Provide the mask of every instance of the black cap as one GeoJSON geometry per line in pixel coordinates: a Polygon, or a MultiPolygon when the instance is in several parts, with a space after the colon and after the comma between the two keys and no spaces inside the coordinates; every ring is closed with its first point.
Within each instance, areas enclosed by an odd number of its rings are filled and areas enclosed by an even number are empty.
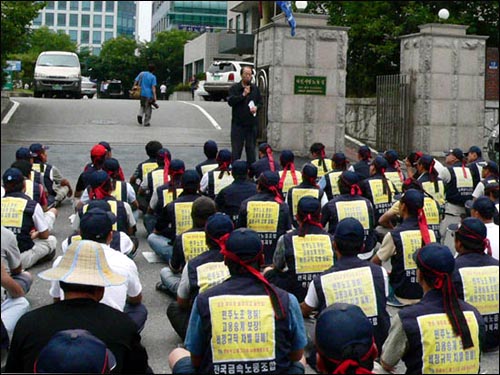
{"type": "Polygon", "coordinates": [[[302,169],[302,175],[312,178],[316,179],[318,174],[318,169],[315,165],[308,163],[304,165],[302,169]]]}
{"type": "Polygon", "coordinates": [[[206,156],[206,157],[211,159],[216,157],[218,150],[218,146],[216,142],[212,140],[207,140],[204,145],[204,153],[206,156]]]}
{"type": "Polygon", "coordinates": [[[181,182],[183,187],[186,188],[197,188],[200,182],[200,178],[196,170],[186,170],[182,177],[181,182]]]}
{"type": "Polygon", "coordinates": [[[24,181],[25,178],[22,172],[22,171],[17,168],[8,168],[4,173],[2,177],[2,178],[4,185],[7,184],[18,183],[24,181]]]}
{"type": "Polygon", "coordinates": [[[242,259],[252,259],[262,250],[263,246],[261,239],[258,233],[252,229],[244,228],[240,228],[233,231],[226,242],[226,246],[227,250],[233,253],[242,259]]]}
{"type": "Polygon", "coordinates": [[[94,240],[101,240],[106,238],[106,237],[112,229],[113,224],[116,223],[116,216],[111,212],[105,211],[99,208],[93,208],[86,211],[83,215],[80,221],[80,230],[83,239],[94,240]]]}
{"type": "Polygon", "coordinates": [[[101,141],[100,143],[99,141],[99,144],[105,147],[107,151],[111,151],[112,149],[109,143],[105,141],[101,141]]]}
{"type": "Polygon", "coordinates": [[[445,155],[447,156],[451,154],[457,158],[457,159],[461,161],[464,159],[464,155],[462,150],[458,148],[456,148],[446,151],[444,151],[445,155]]]}
{"type": "Polygon", "coordinates": [[[247,162],[242,160],[237,160],[232,163],[232,170],[233,176],[247,176],[248,170],[247,162]]]}

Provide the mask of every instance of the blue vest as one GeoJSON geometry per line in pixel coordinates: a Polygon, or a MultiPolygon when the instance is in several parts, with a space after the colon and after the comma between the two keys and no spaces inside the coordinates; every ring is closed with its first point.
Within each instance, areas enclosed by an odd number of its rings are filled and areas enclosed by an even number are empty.
{"type": "Polygon", "coordinates": [[[165,167],[161,166],[147,174],[147,186],[150,193],[150,194],[158,187],[164,184],[164,168],[165,167]]]}
{"type": "Polygon", "coordinates": [[[26,188],[25,194],[31,199],[32,199],[38,203],[41,203],[40,184],[31,180],[25,180],[25,184],[26,188]]]}
{"type": "Polygon", "coordinates": [[[448,168],[449,172],[451,176],[451,180],[447,183],[445,188],[446,192],[446,198],[448,202],[456,205],[464,207],[466,200],[472,200],[473,186],[473,182],[471,172],[469,168],[465,166],[466,179],[462,170],[462,163],[458,163],[453,166],[448,168]],[[457,180],[457,170],[460,176],[459,181],[457,180]]]}
{"type": "Polygon", "coordinates": [[[113,193],[113,195],[116,199],[118,201],[128,202],[128,196],[127,191],[128,193],[127,187],[127,183],[124,181],[117,180],[113,182],[115,183],[115,189],[113,193]]]}
{"type": "MultiPolygon", "coordinates": [[[[123,202],[117,200],[113,197],[106,197],[102,200],[105,200],[109,204],[111,208],[111,212],[117,217],[117,221],[114,225],[113,230],[121,231],[127,234],[129,233],[128,230],[129,226],[127,213],[123,202]]],[[[80,219],[87,210],[88,208],[88,204],[86,204],[81,208],[79,209],[78,214],[80,219]]]]}
{"type": "Polygon", "coordinates": [[[321,222],[324,227],[328,223],[328,232],[333,235],[335,233],[336,227],[339,221],[346,217],[353,217],[360,221],[363,226],[365,235],[365,251],[370,251],[375,247],[377,240],[376,234],[374,229],[375,227],[374,211],[372,203],[367,198],[360,196],[352,196],[348,194],[343,194],[328,202],[323,208],[321,222]]]}
{"type": "MultiPolygon", "coordinates": [[[[400,175],[398,169],[392,166],[390,166],[386,169],[385,174],[386,178],[391,181],[394,186],[395,190],[398,194],[402,192],[402,186],[403,182],[400,175]]],[[[404,175],[402,171],[401,172],[403,175],[403,181],[404,179],[404,175]]]]}
{"type": "Polygon", "coordinates": [[[311,196],[318,199],[321,203],[322,198],[324,194],[323,190],[307,182],[303,182],[298,185],[290,188],[287,193],[287,203],[289,207],[290,216],[292,224],[296,229],[298,227],[298,223],[295,217],[298,211],[297,208],[299,199],[305,196],[311,196]]]}
{"type": "Polygon", "coordinates": [[[473,306],[459,300],[461,310],[467,313],[466,317],[475,347],[463,351],[461,344],[461,339],[454,334],[444,310],[442,293],[438,290],[429,290],[418,304],[406,307],[398,312],[409,343],[409,347],[403,358],[407,368],[407,374],[414,374],[431,373],[433,368],[440,368],[443,373],[479,373],[480,357],[479,341],[484,332],[484,324],[480,314],[473,306]],[[422,333],[427,338],[424,342],[425,349],[422,344],[422,333]]]}
{"type": "Polygon", "coordinates": [[[176,236],[172,252],[172,256],[170,260],[170,266],[174,269],[179,270],[183,268],[187,262],[193,259],[197,256],[207,251],[208,247],[206,243],[206,236],[204,228],[194,228],[194,227],[177,236],[176,236]]]}
{"type": "Polygon", "coordinates": [[[362,180],[366,179],[370,177],[370,162],[366,160],[361,160],[356,163],[353,166],[354,171],[359,175],[362,180]]]}
{"type": "Polygon", "coordinates": [[[155,212],[158,217],[162,210],[166,205],[175,200],[179,197],[183,190],[181,187],[180,183],[176,184],[175,191],[168,191],[171,185],[172,181],[167,182],[169,183],[159,186],[156,190],[158,199],[157,204],[155,208],[155,212]]]}
{"type": "Polygon", "coordinates": [[[499,261],[484,253],[468,253],[459,255],[456,259],[455,268],[453,275],[453,281],[459,298],[476,307],[483,317],[485,324],[485,341],[483,349],[488,350],[499,346],[499,331],[498,327],[499,311],[498,295],[499,275],[499,261]]]}
{"type": "Polygon", "coordinates": [[[480,181],[481,180],[482,172],[482,168],[481,164],[486,164],[486,163],[482,157],[479,157],[478,159],[473,162],[468,164],[467,167],[470,169],[473,181],[473,187],[475,188],[480,181]]]}
{"type": "Polygon", "coordinates": [[[343,170],[342,170],[337,169],[330,171],[324,175],[325,183],[324,191],[327,195],[327,197],[329,201],[341,194],[340,193],[338,185],[338,181],[343,171],[343,170]]]}
{"type": "Polygon", "coordinates": [[[418,180],[422,185],[423,190],[435,200],[440,206],[444,205],[446,196],[444,183],[443,183],[442,179],[438,177],[436,182],[431,181],[430,176],[428,172],[424,172],[423,174],[418,177],[418,180]]]}
{"type": "Polygon", "coordinates": [[[196,165],[195,169],[198,173],[201,179],[205,173],[218,167],[219,166],[217,161],[214,157],[213,159],[208,159],[196,165]]]}
{"type": "Polygon", "coordinates": [[[176,200],[171,202],[164,207],[163,208],[161,214],[158,219],[155,229],[159,231],[166,237],[172,241],[174,241],[177,235],[181,234],[182,232],[191,228],[193,224],[192,219],[190,215],[192,204],[201,195],[197,194],[186,194],[184,191],[176,200]],[[176,205],[189,203],[189,215],[183,216],[180,215],[182,210],[176,208],[176,205]],[[179,214],[179,218],[176,214],[177,211],[179,214]],[[179,219],[183,222],[178,223],[179,219]]]}
{"type": "MultiPolygon", "coordinates": [[[[267,156],[264,156],[252,164],[249,169],[249,177],[257,179],[260,175],[262,173],[270,170],[269,160],[267,156]]],[[[280,170],[280,166],[278,162],[274,160],[275,171],[277,172],[280,170]]]]}
{"type": "Polygon", "coordinates": [[[207,190],[205,194],[212,199],[215,199],[215,197],[223,188],[228,186],[234,181],[234,177],[225,170],[220,178],[221,171],[217,169],[211,171],[207,172],[208,176],[208,181],[207,190]]]}
{"type": "Polygon", "coordinates": [[[42,163],[35,162],[34,164],[33,162],[33,168],[36,172],[40,172],[43,177],[43,184],[47,190],[49,196],[55,196],[56,194],[53,188],[53,181],[51,178],[51,173],[52,167],[50,164],[42,163]]]}
{"type": "Polygon", "coordinates": [[[29,198],[28,196],[21,192],[14,192],[5,194],[7,195],[1,199],[1,225],[12,231],[16,235],[18,245],[20,252],[24,252],[33,248],[34,244],[33,240],[31,239],[30,232],[34,227],[34,223],[33,216],[37,202],[29,198]]]}
{"type": "Polygon", "coordinates": [[[200,292],[200,287],[202,292],[209,288],[221,283],[229,277],[229,271],[224,264],[224,257],[220,252],[220,248],[216,248],[204,252],[187,263],[190,292],[190,296],[193,300],[200,292]]]}
{"type": "Polygon", "coordinates": [[[225,213],[231,217],[234,223],[237,223],[240,207],[242,202],[257,193],[256,185],[253,181],[236,179],[232,184],[221,190],[215,199],[216,204],[219,211],[225,213]]]}
{"type": "Polygon", "coordinates": [[[363,196],[370,200],[373,205],[374,209],[375,217],[375,222],[377,223],[382,215],[391,208],[392,204],[394,200],[395,191],[394,186],[391,181],[387,178],[388,187],[391,191],[389,195],[388,190],[384,195],[383,190],[384,183],[381,175],[377,174],[361,182],[359,185],[363,193],[363,196]]]}
{"type": "Polygon", "coordinates": [[[288,311],[289,301],[288,294],[279,288],[275,288],[287,315],[284,320],[276,320],[269,297],[264,288],[263,284],[250,275],[235,275],[221,284],[213,287],[198,295],[197,305],[206,339],[204,347],[206,348],[199,370],[200,373],[223,373],[223,369],[227,369],[227,373],[231,372],[231,366],[238,373],[286,373],[291,364],[289,357],[292,341],[288,311]],[[250,352],[254,359],[250,361],[244,350],[250,352]]]}
{"type": "Polygon", "coordinates": [[[380,352],[384,342],[387,337],[390,326],[390,318],[386,309],[386,305],[385,286],[383,272],[381,267],[367,261],[362,260],[357,257],[352,256],[339,258],[334,266],[313,279],[314,286],[318,297],[319,304],[318,309],[320,312],[335,302],[341,302],[354,304],[362,308],[374,327],[374,335],[377,346],[380,352]]]}

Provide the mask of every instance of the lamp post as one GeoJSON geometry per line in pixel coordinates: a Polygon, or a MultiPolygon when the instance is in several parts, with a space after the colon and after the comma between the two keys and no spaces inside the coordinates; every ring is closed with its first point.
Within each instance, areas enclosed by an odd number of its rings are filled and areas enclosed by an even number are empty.
{"type": "Polygon", "coordinates": [[[299,11],[303,11],[307,8],[308,2],[309,1],[295,1],[295,5],[296,7],[299,11]]]}

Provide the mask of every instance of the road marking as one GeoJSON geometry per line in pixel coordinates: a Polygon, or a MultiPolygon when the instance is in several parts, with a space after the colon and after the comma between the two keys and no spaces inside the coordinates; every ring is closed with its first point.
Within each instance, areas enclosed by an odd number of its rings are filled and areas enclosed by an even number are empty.
{"type": "Polygon", "coordinates": [[[222,130],[220,126],[210,114],[204,109],[198,105],[191,103],[183,101],[179,101],[182,103],[190,105],[195,107],[199,109],[217,130],[222,130]]]}
{"type": "Polygon", "coordinates": [[[4,118],[3,120],[2,118],[1,124],[3,125],[8,123],[15,112],[17,108],[20,104],[19,102],[12,100],[11,100],[13,103],[13,105],[4,118]]]}

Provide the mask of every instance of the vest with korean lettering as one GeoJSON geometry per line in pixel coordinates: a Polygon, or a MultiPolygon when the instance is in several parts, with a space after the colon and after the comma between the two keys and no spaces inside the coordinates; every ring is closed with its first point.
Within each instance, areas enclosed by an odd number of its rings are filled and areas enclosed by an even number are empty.
{"type": "Polygon", "coordinates": [[[480,181],[481,180],[483,164],[484,166],[486,163],[482,157],[477,158],[474,162],[467,164],[467,167],[470,169],[473,181],[473,187],[475,188],[480,181]]]}
{"type": "Polygon", "coordinates": [[[215,199],[215,196],[224,188],[230,185],[234,180],[233,176],[226,171],[225,170],[220,178],[220,172],[222,171],[216,170],[218,169],[207,172],[208,176],[208,183],[207,188],[206,195],[212,199],[215,199]]]}
{"type": "Polygon", "coordinates": [[[437,183],[430,180],[430,176],[428,172],[425,172],[419,176],[418,180],[422,185],[423,190],[428,194],[441,206],[445,204],[445,196],[446,198],[445,188],[444,184],[441,178],[437,178],[437,183]],[[437,184],[437,189],[436,187],[437,184]]]}
{"type": "Polygon", "coordinates": [[[296,218],[298,203],[302,197],[307,196],[311,196],[318,199],[321,203],[322,198],[324,194],[323,190],[307,182],[303,182],[289,189],[287,193],[287,203],[289,207],[290,216],[292,224],[295,228],[299,227],[296,218]]]}
{"type": "Polygon", "coordinates": [[[390,197],[387,191],[384,194],[384,183],[381,174],[376,174],[369,178],[361,181],[359,185],[363,193],[363,196],[370,200],[373,204],[376,224],[380,218],[386,211],[390,209],[394,200],[395,190],[394,186],[391,181],[387,177],[387,182],[391,192],[390,197]]]}
{"type": "MultiPolygon", "coordinates": [[[[109,243],[109,247],[117,251],[121,252],[121,246],[120,248],[121,240],[120,231],[112,231],[112,240],[110,244],[109,243]]],[[[77,233],[76,233],[71,236],[68,237],[68,246],[73,242],[82,240],[82,236],[77,233]]]]}
{"type": "Polygon", "coordinates": [[[383,343],[387,337],[390,326],[390,318],[386,309],[386,300],[384,275],[381,267],[367,261],[362,260],[355,256],[344,256],[336,261],[334,266],[317,277],[315,277],[313,282],[318,298],[319,304],[318,309],[320,312],[332,304],[337,302],[354,304],[360,307],[366,315],[374,327],[374,335],[377,347],[381,351],[383,343]]]}
{"type": "Polygon", "coordinates": [[[304,297],[310,284],[315,276],[328,269],[334,264],[333,236],[322,229],[312,225],[308,225],[308,234],[302,237],[298,235],[299,231],[295,230],[284,235],[284,243],[286,264],[290,272],[304,291],[304,297]]]}
{"type": "Polygon", "coordinates": [[[40,185],[37,183],[31,180],[26,179],[28,180],[25,180],[25,189],[26,187],[25,193],[28,197],[34,200],[39,203],[41,202],[40,185]]]}
{"type": "Polygon", "coordinates": [[[47,190],[49,196],[55,196],[56,194],[53,188],[52,171],[52,167],[50,164],[36,163],[37,162],[33,163],[33,169],[35,172],[39,172],[42,176],[43,180],[43,184],[47,190]]]}
{"type": "Polygon", "coordinates": [[[124,181],[116,180],[115,182],[114,180],[115,187],[114,191],[112,193],[113,197],[118,201],[128,202],[128,196],[127,183],[124,181]]]}
{"type": "MultiPolygon", "coordinates": [[[[40,184],[43,186],[44,186],[43,177],[41,173],[37,171],[33,170],[31,171],[30,180],[40,184]]],[[[45,187],[44,188],[45,190],[45,187]]]]}
{"type": "MultiPolygon", "coordinates": [[[[128,228],[129,226],[127,213],[123,202],[117,201],[114,197],[108,196],[103,199],[110,205],[111,211],[117,218],[117,222],[112,226],[113,230],[121,231],[128,234],[128,228]]],[[[85,204],[78,212],[80,219],[87,210],[88,208],[88,204],[85,204]]]]}
{"type": "Polygon", "coordinates": [[[138,167],[138,173],[139,171],[137,178],[138,180],[143,181],[143,180],[149,173],[158,168],[158,164],[154,158],[152,158],[140,163],[138,167]]]}
{"type": "Polygon", "coordinates": [[[312,164],[317,167],[318,171],[317,176],[318,180],[320,178],[333,169],[333,164],[331,159],[325,159],[327,158],[323,159],[323,160],[325,164],[321,163],[319,159],[315,159],[311,160],[311,164],[312,164]]]}
{"type": "MultiPolygon", "coordinates": [[[[301,172],[296,170],[295,172],[297,184],[295,184],[293,178],[291,170],[287,170],[286,176],[283,182],[282,192],[285,197],[288,191],[291,187],[296,186],[302,181],[302,174],[301,172]]],[[[280,172],[279,170],[280,181],[282,177],[284,173],[282,169],[280,172]]]]}
{"type": "MultiPolygon", "coordinates": [[[[416,274],[417,267],[415,262],[412,257],[413,253],[423,246],[423,242],[419,227],[418,220],[416,217],[409,217],[394,229],[390,232],[396,249],[395,253],[391,258],[392,270],[390,274],[390,282],[395,292],[396,296],[408,299],[418,299],[422,298],[423,292],[422,288],[418,282],[416,274]]],[[[436,242],[435,234],[431,229],[429,232],[431,242],[436,242]]]]}
{"type": "Polygon", "coordinates": [[[479,374],[480,356],[479,337],[482,337],[484,330],[484,324],[480,314],[474,307],[458,299],[461,309],[464,313],[470,331],[474,346],[466,350],[462,349],[461,337],[455,335],[448,318],[444,311],[442,291],[436,290],[429,290],[419,303],[404,308],[398,312],[407,338],[409,347],[402,359],[406,365],[408,374],[436,373],[449,374],[479,374]]]}
{"type": "Polygon", "coordinates": [[[31,199],[25,194],[21,192],[13,192],[11,193],[7,193],[6,196],[1,199],[1,225],[12,231],[16,236],[18,245],[20,252],[24,252],[33,248],[34,244],[33,240],[31,239],[30,232],[34,226],[33,216],[37,202],[31,199]]]}
{"type": "Polygon", "coordinates": [[[448,168],[451,177],[450,181],[446,184],[445,188],[446,192],[446,199],[449,203],[460,206],[464,207],[466,200],[472,200],[473,186],[473,182],[471,173],[469,168],[467,167],[462,168],[462,163],[458,163],[448,168]]]}
{"type": "Polygon", "coordinates": [[[170,180],[169,183],[161,185],[156,189],[157,193],[158,200],[157,204],[155,208],[155,214],[160,215],[162,210],[165,206],[179,197],[183,190],[180,185],[180,183],[176,186],[175,195],[173,191],[169,191],[171,182],[170,180]]]}
{"type": "Polygon", "coordinates": [[[397,169],[397,168],[390,166],[386,169],[385,174],[386,178],[391,181],[394,186],[395,190],[398,194],[402,192],[402,187],[404,179],[404,176],[401,171],[401,175],[397,169]]]}
{"type": "Polygon", "coordinates": [[[377,242],[376,234],[374,229],[375,227],[374,211],[372,203],[367,198],[360,196],[352,196],[347,194],[343,194],[336,197],[325,205],[322,210],[322,217],[321,222],[324,227],[328,223],[328,232],[332,235],[334,234],[338,223],[343,219],[347,217],[351,217],[357,219],[362,224],[365,235],[365,251],[371,251],[375,246],[377,242]]]}
{"type": "Polygon", "coordinates": [[[197,194],[188,194],[184,191],[176,200],[171,202],[164,207],[163,207],[161,215],[158,220],[156,228],[161,230],[162,234],[173,241],[176,236],[190,229],[193,225],[191,214],[192,204],[201,195],[197,194]]]}
{"type": "Polygon", "coordinates": [[[343,170],[336,169],[331,171],[324,175],[325,183],[324,191],[329,201],[334,198],[341,194],[340,193],[338,185],[338,181],[343,171],[343,170]]]}
{"type": "Polygon", "coordinates": [[[453,274],[453,281],[459,298],[472,305],[480,312],[483,317],[485,324],[485,338],[483,350],[490,350],[498,347],[500,334],[498,329],[499,311],[499,293],[498,289],[499,281],[499,261],[484,253],[467,253],[457,256],[455,264],[455,270],[453,274]]]}
{"type": "Polygon", "coordinates": [[[232,184],[221,190],[215,198],[215,201],[217,205],[218,211],[225,213],[230,216],[235,224],[237,224],[240,207],[242,202],[257,193],[256,184],[252,181],[248,180],[236,179],[232,184]]]}
{"type": "Polygon", "coordinates": [[[216,285],[220,284],[231,276],[227,267],[224,263],[224,257],[220,252],[220,248],[216,248],[207,251],[199,255],[187,263],[189,284],[190,288],[190,297],[193,299],[199,294],[216,285]]]}
{"type": "Polygon", "coordinates": [[[197,300],[197,305],[206,339],[205,345],[206,349],[199,369],[200,373],[230,373],[229,365],[233,367],[234,373],[252,373],[257,374],[280,373],[286,373],[291,364],[289,357],[292,340],[290,329],[289,303],[289,294],[278,288],[275,289],[287,314],[285,319],[276,321],[270,298],[266,292],[262,283],[256,281],[255,276],[247,275],[235,275],[221,284],[217,285],[198,295],[197,300]]]}
{"type": "Polygon", "coordinates": [[[160,186],[164,184],[164,171],[163,167],[160,167],[156,169],[147,174],[147,186],[150,193],[152,194],[152,192],[160,186]]]}
{"type": "Polygon", "coordinates": [[[182,233],[175,238],[172,254],[170,261],[170,267],[175,270],[181,270],[185,265],[189,261],[208,250],[208,247],[206,243],[206,236],[204,227],[198,228],[193,227],[182,233]]]}

